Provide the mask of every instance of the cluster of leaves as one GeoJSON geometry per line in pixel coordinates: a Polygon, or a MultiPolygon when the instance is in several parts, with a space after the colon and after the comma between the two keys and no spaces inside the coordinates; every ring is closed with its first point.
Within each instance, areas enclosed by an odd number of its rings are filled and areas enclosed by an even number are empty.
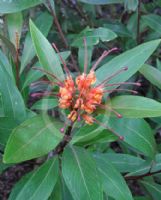
{"type": "MultiPolygon", "coordinates": [[[[144,200],[152,199],[157,200],[161,199],[161,179],[159,174],[161,167],[160,142],[158,138],[161,121],[161,105],[160,100],[161,78],[161,65],[159,51],[161,28],[161,18],[157,13],[156,7],[161,5],[161,0],[149,3],[139,0],[102,0],[56,1],[50,0],[46,1],[40,0],[0,0],[1,25],[0,32],[1,45],[0,54],[0,143],[1,157],[0,172],[14,164],[33,159],[41,158],[43,164],[22,178],[12,190],[9,199],[18,200],[26,199],[39,200],[101,200],[105,199],[128,200],[144,200]],[[58,108],[58,101],[55,97],[33,98],[35,93],[50,92],[58,88],[49,85],[41,80],[52,80],[47,71],[64,80],[65,76],[62,67],[61,61],[50,43],[55,42],[64,51],[60,53],[65,61],[70,56],[72,57],[67,62],[76,75],[73,59],[77,56],[79,71],[83,71],[84,55],[83,38],[86,38],[88,55],[88,69],[90,69],[91,62],[95,62],[102,49],[108,49],[116,45],[124,52],[119,55],[111,56],[104,60],[96,71],[97,80],[102,80],[128,65],[128,70],[112,79],[110,83],[118,83],[130,80],[135,81],[142,79],[143,84],[139,95],[113,95],[106,105],[123,115],[123,119],[118,119],[114,116],[110,116],[108,111],[97,113],[100,122],[106,124],[125,139],[121,141],[104,127],[95,124],[91,126],[77,123],[73,129],[71,139],[62,151],[55,151],[65,137],[59,130],[63,126],[64,112],[58,108]],[[131,180],[136,180],[144,194],[142,197],[133,195],[128,186],[131,180]],[[34,70],[35,66],[41,70],[34,70]],[[148,80],[145,88],[144,84],[148,80]]],[[[131,86],[126,88],[132,90],[131,86]]]]}

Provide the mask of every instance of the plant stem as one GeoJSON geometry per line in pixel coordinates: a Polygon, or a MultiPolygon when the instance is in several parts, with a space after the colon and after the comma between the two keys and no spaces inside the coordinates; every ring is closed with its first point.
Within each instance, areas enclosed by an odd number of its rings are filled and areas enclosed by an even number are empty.
{"type": "MultiPolygon", "coordinates": [[[[64,44],[65,48],[69,48],[70,49],[67,41],[62,30],[59,22],[54,10],[53,9],[49,0],[47,0],[47,1],[49,8],[54,20],[54,22],[56,26],[62,40],[64,44]]],[[[72,54],[71,55],[71,60],[74,68],[78,73],[79,71],[79,70],[75,63],[75,61],[72,54]]]]}
{"type": "Polygon", "coordinates": [[[54,151],[54,155],[56,155],[61,153],[65,150],[64,149],[69,142],[70,142],[71,138],[70,135],[71,137],[71,133],[73,126],[73,124],[72,124],[69,126],[68,127],[66,131],[63,139],[58,145],[55,149],[54,151]]]}
{"type": "Polygon", "coordinates": [[[136,180],[141,179],[145,177],[152,176],[156,174],[161,173],[161,170],[154,172],[149,172],[145,174],[137,176],[133,176],[125,177],[125,180],[136,180]]]}
{"type": "Polygon", "coordinates": [[[137,44],[140,44],[141,40],[140,42],[140,26],[141,12],[141,0],[138,0],[138,6],[137,10],[138,12],[137,25],[137,44]]]}

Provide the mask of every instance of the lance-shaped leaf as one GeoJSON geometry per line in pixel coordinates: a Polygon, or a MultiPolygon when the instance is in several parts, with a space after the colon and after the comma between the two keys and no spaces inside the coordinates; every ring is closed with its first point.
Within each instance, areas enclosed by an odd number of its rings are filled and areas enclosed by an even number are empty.
{"type": "Polygon", "coordinates": [[[117,36],[114,32],[107,28],[100,27],[95,29],[87,28],[85,29],[79,34],[78,35],[72,44],[72,46],[80,47],[84,46],[83,41],[84,38],[86,38],[86,42],[88,47],[90,47],[99,43],[100,39],[102,41],[110,41],[116,38],[117,36]]]}
{"type": "Polygon", "coordinates": [[[155,31],[160,35],[161,35],[161,16],[154,14],[150,14],[142,16],[142,18],[143,22],[147,24],[149,27],[155,31]]]}
{"type": "MultiPolygon", "coordinates": [[[[125,117],[130,118],[139,118],[152,117],[156,117],[161,116],[161,103],[158,102],[152,99],[140,96],[124,95],[120,96],[118,96],[114,98],[108,103],[107,102],[107,106],[112,107],[110,108],[114,109],[125,117]]],[[[107,114],[109,114],[108,112],[107,110],[107,114]]]]}
{"type": "Polygon", "coordinates": [[[57,123],[53,123],[55,122],[51,120],[45,115],[41,115],[43,116],[36,116],[27,120],[15,129],[13,131],[8,141],[5,151],[3,161],[6,163],[16,163],[42,156],[46,154],[56,147],[58,144],[62,139],[63,135],[60,132],[58,127],[57,129],[57,123]]]}
{"type": "Polygon", "coordinates": [[[59,172],[58,163],[58,159],[56,158],[52,158],[52,159],[45,162],[44,164],[34,171],[26,175],[17,183],[13,189],[9,198],[9,200],[20,200],[24,199],[33,200],[47,200],[51,193],[56,183],[58,176],[58,170],[59,172]]]}
{"type": "MultiPolygon", "coordinates": [[[[130,50],[129,50],[122,54],[109,61],[109,62],[100,67],[96,72],[97,80],[98,83],[115,73],[117,72],[124,67],[128,66],[128,70],[123,72],[116,76],[111,79],[108,83],[114,83],[127,81],[132,75],[136,73],[158,46],[161,40],[155,40],[140,45],[130,50]]],[[[112,88],[116,88],[118,86],[116,86],[112,88]]]]}
{"type": "Polygon", "coordinates": [[[109,126],[116,132],[120,135],[124,137],[124,141],[135,149],[136,149],[141,152],[142,152],[147,156],[154,158],[156,151],[156,145],[152,131],[149,125],[145,120],[141,119],[126,119],[124,118],[120,119],[114,118],[110,118],[108,122],[108,126],[109,126]]]}
{"type": "Polygon", "coordinates": [[[22,122],[22,120],[24,120],[26,116],[25,106],[21,95],[17,88],[15,84],[6,70],[3,65],[0,65],[0,78],[1,82],[0,87],[1,96],[1,100],[3,104],[3,106],[5,117],[9,117],[18,122],[22,122]]]}
{"type": "Polygon", "coordinates": [[[108,159],[101,156],[101,154],[98,154],[93,157],[96,159],[98,170],[100,171],[100,175],[103,183],[104,192],[109,196],[117,200],[131,200],[133,199],[130,191],[125,181],[121,175],[117,170],[111,163],[108,159]]]}
{"type": "Polygon", "coordinates": [[[78,0],[81,2],[95,5],[101,5],[112,4],[116,4],[114,3],[118,4],[116,3],[122,3],[125,1],[123,0],[78,0]]]}
{"type": "Polygon", "coordinates": [[[161,88],[161,77],[160,79],[161,75],[161,71],[156,68],[153,67],[149,65],[146,64],[142,66],[140,70],[141,74],[154,85],[158,87],[160,90],[161,88]]]}
{"type": "Polygon", "coordinates": [[[9,14],[6,16],[7,20],[8,31],[10,40],[15,46],[16,48],[18,43],[19,46],[19,42],[21,37],[21,33],[23,22],[23,17],[21,12],[17,12],[19,13],[15,13],[9,14]]]}
{"type": "Polygon", "coordinates": [[[153,200],[157,200],[161,199],[161,185],[154,182],[146,181],[140,181],[140,182],[146,189],[150,194],[151,195],[153,200]]]}
{"type": "MultiPolygon", "coordinates": [[[[22,51],[21,63],[20,72],[21,74],[27,64],[33,59],[36,54],[34,47],[34,45],[31,38],[30,32],[28,32],[25,39],[23,53],[22,51]]],[[[35,21],[36,26],[40,28],[38,29],[45,35],[43,36],[47,36],[48,33],[51,27],[52,23],[53,20],[51,15],[46,12],[44,12],[38,16],[35,21]]]]}
{"type": "Polygon", "coordinates": [[[40,62],[44,69],[54,74],[59,80],[63,80],[64,79],[64,75],[59,59],[50,43],[48,41],[45,37],[34,24],[30,19],[30,29],[31,35],[35,48],[36,51],[40,62]]]}
{"type": "Polygon", "coordinates": [[[93,200],[103,200],[103,195],[102,188],[99,177],[95,162],[89,153],[85,150],[81,148],[71,146],[71,147],[66,149],[63,155],[62,166],[62,170],[64,179],[67,186],[72,195],[74,200],[86,200],[84,199],[93,200]]]}
{"type": "Polygon", "coordinates": [[[0,13],[13,13],[24,10],[25,9],[35,6],[44,2],[44,0],[1,0],[0,3],[0,13]]]}

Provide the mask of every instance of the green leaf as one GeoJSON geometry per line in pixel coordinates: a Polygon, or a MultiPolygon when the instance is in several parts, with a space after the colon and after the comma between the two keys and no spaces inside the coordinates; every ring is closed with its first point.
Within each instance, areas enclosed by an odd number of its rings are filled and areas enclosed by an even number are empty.
{"type": "Polygon", "coordinates": [[[11,54],[15,62],[16,60],[16,50],[14,44],[7,38],[1,34],[0,33],[0,38],[5,45],[8,49],[10,54],[11,54]]]}
{"type": "Polygon", "coordinates": [[[129,79],[132,75],[136,73],[144,63],[154,51],[156,49],[160,42],[160,40],[154,40],[140,45],[130,50],[129,50],[122,54],[109,61],[107,64],[105,64],[99,68],[96,72],[96,74],[98,81],[97,80],[98,83],[110,76],[119,70],[126,66],[128,67],[128,70],[116,76],[110,81],[107,83],[112,83],[123,82],[129,79]]]}
{"type": "Polygon", "coordinates": [[[12,13],[21,11],[28,8],[33,7],[39,4],[43,3],[44,0],[1,0],[0,3],[0,13],[12,13]]]}
{"type": "Polygon", "coordinates": [[[31,118],[27,120],[15,129],[13,131],[7,143],[3,160],[6,163],[16,163],[35,158],[42,156],[46,154],[56,147],[58,144],[62,139],[63,135],[62,135],[57,127],[57,125],[46,116],[42,115],[43,116],[38,116],[31,118]]]}
{"type": "MultiPolygon", "coordinates": [[[[23,90],[33,82],[38,80],[39,79],[44,76],[44,73],[42,71],[36,70],[35,70],[31,68],[29,72],[27,73],[26,77],[22,86],[22,90],[23,90]]],[[[38,68],[40,67],[41,69],[42,67],[39,66],[39,67],[37,67],[38,68]]]]}
{"type": "MultiPolygon", "coordinates": [[[[121,95],[123,96],[118,96],[112,99],[111,100],[107,105],[113,109],[114,109],[125,117],[130,118],[139,118],[152,117],[156,117],[161,116],[161,103],[160,103],[156,101],[145,97],[139,96],[125,95],[121,95]]],[[[107,114],[109,114],[108,112],[107,110],[107,114]]]]}
{"type": "Polygon", "coordinates": [[[136,169],[138,169],[140,166],[141,165],[146,162],[146,161],[138,157],[127,154],[119,153],[104,153],[106,154],[101,154],[101,157],[104,157],[105,160],[107,158],[119,171],[119,172],[123,173],[132,172],[136,169]]]}
{"type": "Polygon", "coordinates": [[[146,189],[150,194],[152,196],[153,200],[157,200],[161,199],[161,185],[153,182],[144,181],[140,181],[140,182],[146,189]]]}
{"type": "Polygon", "coordinates": [[[110,118],[108,122],[108,126],[109,126],[116,132],[120,135],[124,137],[124,142],[125,142],[136,149],[143,153],[147,156],[154,158],[154,156],[156,152],[156,145],[154,137],[151,129],[149,125],[145,120],[141,119],[126,119],[124,118],[120,119],[114,118],[110,118]]]}
{"type": "Polygon", "coordinates": [[[48,110],[54,108],[58,106],[58,100],[53,98],[52,99],[50,98],[44,98],[42,99],[41,99],[34,104],[31,108],[31,109],[42,110],[48,110]]]}
{"type": "Polygon", "coordinates": [[[81,2],[95,5],[101,5],[112,4],[116,4],[114,3],[118,4],[116,3],[122,3],[125,1],[123,0],[78,0],[81,2]]]}
{"type": "Polygon", "coordinates": [[[93,159],[87,151],[81,148],[71,146],[70,148],[67,148],[63,154],[62,163],[62,171],[65,182],[74,199],[75,200],[83,200],[87,199],[92,200],[103,200],[103,194],[96,165],[93,159]]]}
{"type": "Polygon", "coordinates": [[[31,35],[36,51],[39,58],[39,60],[44,69],[52,73],[61,80],[64,80],[64,74],[62,69],[61,66],[59,59],[54,50],[48,41],[44,36],[38,29],[31,20],[30,22],[30,29],[31,35]]]}
{"type": "Polygon", "coordinates": [[[7,23],[9,36],[10,40],[15,46],[16,48],[17,46],[17,42],[19,45],[19,42],[21,37],[21,33],[23,22],[23,17],[21,12],[17,12],[19,13],[15,13],[9,14],[5,17],[7,17],[7,23]]]}
{"type": "MultiPolygon", "coordinates": [[[[22,53],[21,62],[20,72],[21,74],[27,64],[33,59],[36,54],[34,47],[34,45],[32,41],[30,32],[28,32],[26,38],[25,37],[24,48],[22,53]]],[[[37,18],[36,17],[35,23],[38,28],[39,26],[39,30],[42,32],[44,36],[47,36],[50,29],[52,25],[53,19],[51,15],[46,12],[41,13],[37,18]]]]}
{"type": "Polygon", "coordinates": [[[15,84],[11,79],[10,75],[8,73],[5,69],[3,65],[1,66],[0,64],[0,78],[1,82],[0,87],[1,97],[3,104],[3,106],[5,117],[13,118],[12,119],[18,122],[22,122],[26,117],[26,109],[22,97],[15,84]]]}
{"type": "Polygon", "coordinates": [[[155,31],[159,33],[160,36],[161,34],[161,16],[153,14],[150,14],[142,16],[142,18],[144,22],[145,23],[151,28],[155,31]]]}
{"type": "Polygon", "coordinates": [[[158,87],[160,90],[161,88],[161,78],[160,80],[161,75],[161,71],[160,71],[157,69],[149,65],[146,64],[142,66],[140,70],[141,74],[154,85],[158,87]]]}
{"type": "Polygon", "coordinates": [[[8,59],[5,54],[1,51],[1,48],[0,50],[0,62],[1,68],[2,66],[4,70],[5,69],[8,73],[14,82],[14,77],[11,64],[10,64],[8,59]]]}
{"type": "Polygon", "coordinates": [[[72,44],[72,46],[79,47],[83,46],[84,47],[83,39],[86,38],[86,40],[87,46],[91,46],[95,45],[99,43],[99,39],[100,40],[104,42],[105,41],[109,41],[115,39],[117,36],[114,32],[109,29],[101,27],[94,29],[88,28],[88,27],[85,29],[79,34],[78,35],[72,44]]]}
{"type": "Polygon", "coordinates": [[[126,183],[121,175],[117,170],[111,163],[108,159],[101,156],[101,154],[98,154],[93,157],[96,159],[98,170],[99,168],[101,178],[103,183],[104,192],[109,196],[112,197],[117,200],[131,200],[133,199],[130,191],[126,183]]]}
{"type": "MultiPolygon", "coordinates": [[[[82,146],[87,145],[94,144],[100,142],[111,142],[117,140],[117,138],[114,134],[110,133],[103,127],[97,124],[93,124],[92,126],[90,125],[85,125],[79,128],[79,129],[74,135],[71,141],[71,144],[84,145],[82,146]]],[[[103,117],[97,117],[97,120],[101,121],[101,123],[105,123],[107,118],[106,117],[104,122],[102,118],[103,117]]]]}
{"type": "Polygon", "coordinates": [[[124,0],[125,7],[127,10],[134,11],[137,9],[138,5],[138,0],[124,0]]]}
{"type": "Polygon", "coordinates": [[[58,163],[58,159],[56,158],[52,158],[52,159],[45,162],[44,164],[34,171],[24,176],[16,185],[13,189],[9,198],[9,200],[20,200],[24,199],[33,200],[47,200],[51,193],[55,185],[58,178],[58,170],[59,172],[58,163]]]}

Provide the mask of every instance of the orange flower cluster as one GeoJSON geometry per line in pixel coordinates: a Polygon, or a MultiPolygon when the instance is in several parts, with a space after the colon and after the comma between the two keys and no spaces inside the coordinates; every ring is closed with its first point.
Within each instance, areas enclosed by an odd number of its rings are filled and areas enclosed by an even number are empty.
{"type": "Polygon", "coordinates": [[[77,77],[75,83],[74,82],[71,76],[67,76],[67,78],[64,82],[63,86],[60,87],[59,94],[60,97],[59,102],[59,107],[64,109],[68,109],[67,108],[71,110],[70,114],[68,115],[68,119],[72,121],[73,122],[79,118],[80,116],[84,119],[87,124],[92,124],[93,122],[93,117],[88,114],[92,114],[96,109],[96,106],[100,105],[102,100],[103,94],[103,89],[101,86],[97,87],[93,87],[93,85],[96,81],[96,77],[94,72],[92,69],[89,74],[85,74],[85,73],[82,74],[77,77]]]}

